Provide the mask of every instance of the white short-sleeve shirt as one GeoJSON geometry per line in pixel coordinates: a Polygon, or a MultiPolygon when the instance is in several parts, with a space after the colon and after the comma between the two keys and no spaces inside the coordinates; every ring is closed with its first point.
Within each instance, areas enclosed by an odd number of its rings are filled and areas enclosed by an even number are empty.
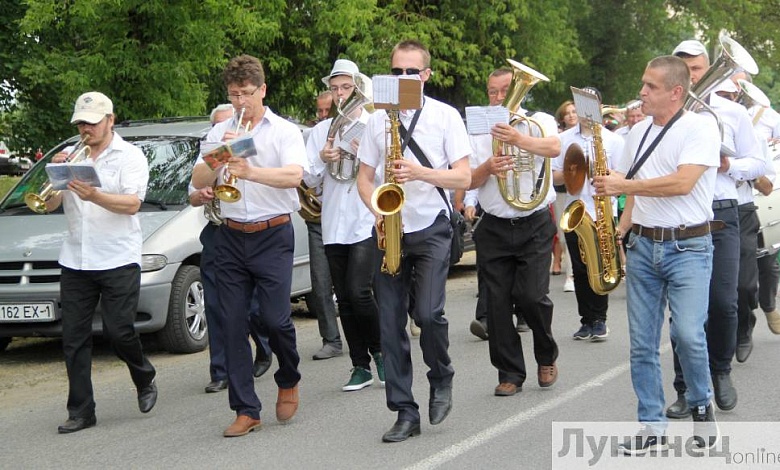
{"type": "MultiPolygon", "coordinates": [[[[429,97],[425,97],[424,105],[412,135],[431,164],[433,169],[444,169],[472,153],[463,120],[455,108],[429,97]]],[[[448,215],[449,193],[445,188],[446,204],[435,186],[423,181],[412,181],[404,184],[405,202],[401,212],[405,233],[417,232],[432,225],[438,214],[443,211],[448,215]]],[[[388,118],[385,110],[378,110],[370,116],[357,154],[362,163],[375,168],[384,183],[384,174],[386,150],[385,128],[388,118]]],[[[412,120],[414,111],[402,111],[399,119],[408,129],[412,120]]],[[[410,148],[406,147],[403,157],[408,160],[419,163],[410,148]]]]}
{"type": "MultiPolygon", "coordinates": [[[[68,235],[63,244],[58,263],[68,268],[79,270],[107,270],[131,264],[141,265],[141,250],[143,239],[140,223],[137,215],[119,214],[108,210],[94,203],[82,200],[66,189],[63,193],[63,205],[68,224],[68,235]]],[[[94,159],[95,168],[101,182],[100,192],[119,195],[136,194],[141,201],[145,197],[149,176],[147,159],[139,148],[127,142],[115,133],[108,147],[94,159]]]]}
{"type": "MultiPolygon", "coordinates": [[[[711,209],[715,183],[715,175],[720,163],[720,138],[718,129],[713,118],[685,111],[678,121],[670,128],[634,177],[637,181],[665,176],[676,172],[679,166],[688,164],[701,165],[708,167],[695,184],[691,192],[686,195],[666,197],[657,197],[635,196],[635,202],[632,214],[632,222],[648,227],[664,227],[669,228],[684,225],[693,226],[713,219],[713,214],[711,209]]],[[[654,125],[652,119],[648,119],[635,125],[630,132],[617,171],[627,174],[634,161],[639,159],[644,152],[660,133],[663,127],[654,125]],[[638,146],[647,132],[642,149],[638,146]]]]}
{"type": "MultiPolygon", "coordinates": [[[[301,130],[294,124],[274,114],[270,108],[266,106],[264,115],[260,122],[255,124],[250,131],[259,154],[247,158],[251,166],[257,167],[278,168],[293,164],[307,170],[308,162],[301,130]]],[[[276,188],[263,184],[245,180],[239,178],[235,184],[242,196],[240,200],[232,203],[220,202],[221,217],[241,222],[252,222],[265,220],[296,211],[301,207],[296,188],[276,188]]],[[[224,133],[237,127],[237,116],[217,124],[210,130],[205,139],[205,144],[221,142],[224,133]]],[[[219,183],[224,182],[224,172],[219,169],[219,183]]],[[[195,164],[203,163],[202,152],[195,164]]]]}

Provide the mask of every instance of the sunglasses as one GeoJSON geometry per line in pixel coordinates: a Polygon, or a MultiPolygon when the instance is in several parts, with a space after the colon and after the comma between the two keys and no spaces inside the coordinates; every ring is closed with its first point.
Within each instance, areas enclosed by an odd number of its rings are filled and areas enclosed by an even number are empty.
{"type": "Polygon", "coordinates": [[[413,68],[405,68],[407,69],[399,68],[391,68],[391,71],[392,75],[396,75],[397,76],[406,74],[407,75],[419,75],[423,69],[413,68]]]}

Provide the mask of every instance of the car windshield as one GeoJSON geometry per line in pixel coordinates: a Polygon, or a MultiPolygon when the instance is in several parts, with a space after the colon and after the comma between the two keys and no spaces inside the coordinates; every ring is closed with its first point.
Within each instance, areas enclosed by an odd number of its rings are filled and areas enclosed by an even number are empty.
{"type": "MultiPolygon", "coordinates": [[[[192,168],[199,151],[199,140],[194,137],[151,137],[147,136],[137,137],[129,136],[123,138],[142,149],[148,160],[150,176],[144,204],[143,210],[164,210],[169,206],[184,205],[188,204],[188,186],[192,168]]],[[[55,154],[74,142],[68,141],[52,150],[22,178],[20,182],[0,205],[0,215],[16,215],[33,213],[27,207],[24,200],[25,194],[29,192],[40,193],[48,181],[44,167],[55,154]]]]}

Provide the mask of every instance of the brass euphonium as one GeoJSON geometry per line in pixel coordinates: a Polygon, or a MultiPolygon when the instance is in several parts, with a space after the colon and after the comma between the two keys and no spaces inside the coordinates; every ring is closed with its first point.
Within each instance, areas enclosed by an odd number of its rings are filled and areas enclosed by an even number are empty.
{"type": "MultiPolygon", "coordinates": [[[[359,110],[365,108],[372,103],[371,82],[370,78],[354,75],[355,88],[353,94],[343,103],[338,103],[336,107],[337,116],[331,121],[327,136],[328,139],[334,139],[337,133],[341,137],[345,131],[354,124],[359,115],[359,110]]],[[[336,162],[328,162],[327,168],[330,175],[335,181],[346,182],[352,181],[356,178],[359,167],[359,159],[352,153],[340,148],[340,159],[336,162]]]]}
{"type": "MultiPolygon", "coordinates": [[[[223,173],[224,183],[215,186],[214,191],[216,198],[224,202],[230,203],[239,201],[242,198],[240,190],[236,187],[237,177],[229,172],[228,165],[224,165],[224,175],[223,173]]],[[[243,119],[245,108],[242,108],[237,123],[235,133],[239,134],[243,132],[248,133],[251,129],[251,121],[242,127],[241,123],[243,119]]]]}
{"type": "MultiPolygon", "coordinates": [[[[592,220],[586,210],[585,203],[579,199],[571,203],[563,212],[560,222],[560,226],[566,233],[574,231],[578,237],[578,244],[583,263],[586,265],[589,285],[596,294],[603,295],[607,294],[618,286],[622,277],[622,266],[617,245],[617,233],[612,209],[611,196],[593,196],[596,215],[596,221],[592,220]]],[[[600,124],[592,124],[594,161],[592,167],[593,176],[608,175],[607,157],[603,147],[600,124]]]]}
{"type": "MultiPolygon", "coordinates": [[[[25,194],[24,200],[27,206],[34,212],[41,214],[47,213],[46,204],[48,200],[60,191],[54,190],[51,182],[47,181],[37,193],[31,192],[25,194]]],[[[90,148],[85,144],[85,138],[82,138],[77,144],[66,158],[65,162],[76,163],[84,160],[90,156],[91,152],[90,148]]]]}
{"type": "MultiPolygon", "coordinates": [[[[514,162],[513,169],[508,171],[503,177],[497,178],[499,190],[503,198],[510,206],[523,211],[532,210],[542,203],[546,196],[550,185],[551,177],[550,159],[544,158],[542,175],[537,175],[535,164],[535,155],[515,146],[493,139],[493,149],[494,155],[500,148],[500,154],[512,156],[514,162]],[[521,182],[526,182],[525,186],[528,197],[521,194],[521,182]]],[[[509,89],[502,104],[510,113],[510,123],[513,127],[522,122],[527,122],[528,134],[531,135],[533,125],[537,128],[541,137],[545,137],[545,131],[539,122],[531,118],[518,113],[522,100],[531,88],[540,81],[550,81],[547,77],[524,65],[511,59],[507,59],[508,64],[512,67],[513,74],[509,89]]]]}
{"type": "Polygon", "coordinates": [[[404,189],[395,181],[395,177],[392,171],[396,163],[403,158],[401,148],[399,110],[388,110],[389,128],[387,134],[385,172],[384,184],[376,188],[372,194],[371,203],[373,210],[382,216],[382,222],[377,229],[378,245],[379,249],[385,251],[381,268],[382,273],[393,275],[399,274],[401,265],[401,249],[402,229],[401,210],[405,201],[404,189]]]}

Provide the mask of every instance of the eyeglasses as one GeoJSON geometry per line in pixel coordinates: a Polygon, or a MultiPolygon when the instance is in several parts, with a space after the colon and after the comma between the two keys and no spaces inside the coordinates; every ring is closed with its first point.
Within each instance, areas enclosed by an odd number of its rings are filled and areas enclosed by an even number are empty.
{"type": "Polygon", "coordinates": [[[347,84],[342,84],[344,85],[336,86],[332,86],[330,87],[330,91],[334,93],[338,92],[340,90],[345,92],[349,92],[355,88],[355,85],[347,84]]]}
{"type": "Polygon", "coordinates": [[[398,76],[406,74],[407,75],[418,75],[425,69],[411,68],[391,68],[391,72],[393,76],[394,75],[398,76]]]}
{"type": "Polygon", "coordinates": [[[258,91],[260,87],[259,86],[255,88],[255,90],[250,93],[242,94],[241,93],[237,94],[229,94],[227,95],[229,100],[232,101],[239,101],[243,98],[247,99],[252,96],[258,91]]]}
{"type": "Polygon", "coordinates": [[[501,93],[506,94],[508,91],[508,89],[503,89],[499,90],[495,89],[489,89],[487,93],[488,93],[489,96],[493,97],[497,96],[501,93]]]}

